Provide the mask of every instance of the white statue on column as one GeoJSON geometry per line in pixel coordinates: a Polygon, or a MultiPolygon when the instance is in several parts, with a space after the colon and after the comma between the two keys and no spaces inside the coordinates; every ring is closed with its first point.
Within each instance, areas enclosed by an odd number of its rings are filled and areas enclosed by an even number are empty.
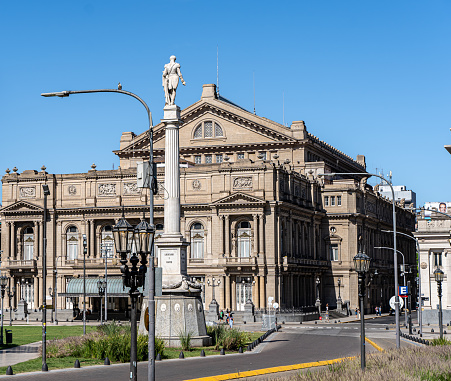
{"type": "Polygon", "coordinates": [[[162,77],[163,86],[165,94],[165,105],[175,105],[176,90],[178,86],[179,77],[183,85],[186,85],[180,70],[180,64],[175,62],[176,58],[173,54],[170,58],[170,63],[164,65],[164,69],[162,77]]]}

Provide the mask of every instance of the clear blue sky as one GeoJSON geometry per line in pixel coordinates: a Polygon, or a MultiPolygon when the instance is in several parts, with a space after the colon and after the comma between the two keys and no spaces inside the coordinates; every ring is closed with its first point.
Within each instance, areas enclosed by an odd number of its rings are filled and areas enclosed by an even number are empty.
{"type": "Polygon", "coordinates": [[[216,52],[219,45],[219,82],[221,94],[249,110],[253,110],[253,74],[255,78],[257,114],[283,123],[283,93],[285,100],[285,123],[304,119],[310,132],[353,157],[360,153],[366,155],[368,171],[393,171],[393,182],[416,191],[419,204],[428,201],[451,201],[449,168],[451,157],[442,146],[451,143],[450,127],[451,1],[335,1],[204,1],[184,0],[162,1],[30,1],[4,1],[0,7],[1,60],[0,122],[1,130],[0,171],[17,166],[20,172],[26,169],[39,169],[44,163],[50,173],[86,172],[94,162],[99,170],[117,167],[118,161],[112,150],[118,148],[122,131],[142,132],[147,126],[145,110],[135,99],[115,94],[81,95],[65,98],[41,98],[40,92],[116,87],[119,80],[125,89],[140,95],[150,106],[156,124],[162,116],[164,98],[161,83],[161,72],[170,55],[175,53],[188,86],[179,88],[177,103],[183,108],[200,99],[202,83],[216,83],[216,52]]]}

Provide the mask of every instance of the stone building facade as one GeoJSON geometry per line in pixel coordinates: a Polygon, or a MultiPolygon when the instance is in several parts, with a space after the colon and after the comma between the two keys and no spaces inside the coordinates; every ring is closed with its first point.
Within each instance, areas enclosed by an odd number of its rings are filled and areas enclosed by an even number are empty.
{"type": "MultiPolygon", "coordinates": [[[[296,308],[313,305],[319,300],[321,305],[336,306],[338,295],[354,309],[357,305],[357,275],[353,269],[352,258],[363,249],[372,259],[372,273],[376,268],[380,276],[369,276],[367,309],[380,304],[387,310],[389,298],[394,294],[393,255],[389,250],[376,250],[374,246],[392,246],[392,235],[380,231],[392,229],[392,203],[374,191],[362,175],[322,179],[317,174],[332,172],[365,172],[365,156],[359,156],[355,160],[309,133],[303,121],[293,122],[289,128],[251,113],[217,95],[215,85],[204,85],[201,99],[181,112],[183,123],[180,131],[181,183],[181,231],[188,243],[188,274],[204,283],[204,303],[210,304],[213,289],[206,283],[213,278],[221,281],[214,291],[221,309],[242,310],[248,298],[260,309],[266,308],[270,296],[283,308],[296,308]]],[[[45,169],[7,172],[2,178],[3,196],[1,244],[4,251],[1,269],[11,275],[21,291],[16,298],[26,298],[34,309],[41,303],[43,226],[43,200],[42,183],[50,186],[48,201],[50,218],[47,223],[48,285],[57,286],[58,294],[56,301],[58,309],[71,309],[77,297],[66,292],[72,278],[82,276],[83,267],[82,234],[86,234],[88,243],[86,262],[87,277],[93,280],[103,275],[106,255],[109,276],[118,277],[120,273],[111,239],[111,229],[123,212],[132,225],[138,224],[144,213],[148,218],[149,191],[136,186],[136,163],[148,159],[148,131],[138,135],[128,131],[122,134],[119,150],[113,152],[121,159],[117,170],[97,170],[94,164],[85,174],[48,174],[45,169]]],[[[164,172],[164,129],[160,123],[154,130],[154,153],[158,163],[159,194],[155,198],[156,240],[163,228],[164,172]]],[[[407,235],[414,230],[415,215],[399,206],[397,210],[398,229],[407,235]]],[[[415,248],[410,239],[398,239],[398,249],[404,252],[408,263],[415,264],[415,248]]],[[[126,296],[117,294],[109,299],[109,309],[124,310],[128,302],[126,296]]],[[[98,308],[98,299],[93,294],[89,299],[92,310],[98,308]]]]}

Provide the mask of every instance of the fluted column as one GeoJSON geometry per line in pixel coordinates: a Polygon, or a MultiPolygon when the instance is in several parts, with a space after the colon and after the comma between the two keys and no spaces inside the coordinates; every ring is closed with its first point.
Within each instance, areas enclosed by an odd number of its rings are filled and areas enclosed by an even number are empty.
{"type": "Polygon", "coordinates": [[[90,249],[89,256],[90,258],[94,258],[96,257],[95,248],[95,221],[93,220],[89,220],[90,233],[89,234],[89,243],[90,249]]]}
{"type": "Polygon", "coordinates": [[[256,308],[259,309],[260,307],[260,293],[259,282],[259,278],[258,276],[254,276],[253,279],[252,296],[253,302],[256,308]]]}
{"type": "Polygon", "coordinates": [[[253,255],[256,256],[257,256],[258,250],[258,216],[259,215],[255,214],[253,216],[253,255]]]}
{"type": "Polygon", "coordinates": [[[10,259],[11,257],[11,222],[7,222],[6,225],[7,229],[6,236],[6,247],[8,252],[7,253],[7,257],[6,255],[3,257],[10,259]]]}
{"type": "Polygon", "coordinates": [[[231,287],[230,282],[230,277],[231,276],[227,275],[225,277],[225,306],[226,310],[227,308],[231,309],[231,305],[230,288],[231,287]]]}
{"type": "Polygon", "coordinates": [[[167,195],[164,201],[164,234],[180,235],[180,179],[179,156],[179,125],[181,124],[180,115],[180,109],[176,106],[165,106],[164,111],[164,117],[163,121],[165,125],[165,187],[167,195]]]}
{"type": "Polygon", "coordinates": [[[236,276],[234,276],[231,282],[231,293],[232,297],[231,310],[235,310],[237,306],[236,299],[236,276]]]}
{"type": "Polygon", "coordinates": [[[12,259],[16,259],[15,242],[15,226],[14,222],[11,222],[10,225],[10,256],[12,259]]]}
{"type": "Polygon", "coordinates": [[[263,214],[259,216],[259,255],[263,255],[264,251],[264,216],[263,214]]]}
{"type": "Polygon", "coordinates": [[[224,216],[220,215],[219,218],[219,232],[220,236],[219,241],[220,241],[219,246],[219,256],[222,257],[224,253],[224,216]]]}
{"type": "Polygon", "coordinates": [[[260,293],[259,291],[260,297],[260,308],[264,308],[266,307],[265,288],[265,276],[261,275],[263,276],[259,276],[259,281],[260,293]]]}
{"type": "Polygon", "coordinates": [[[230,256],[230,231],[229,216],[227,215],[224,216],[225,232],[225,252],[228,257],[230,256]]]}
{"type": "Polygon", "coordinates": [[[39,258],[40,249],[39,240],[39,225],[38,221],[33,221],[34,226],[33,229],[34,244],[33,249],[34,251],[33,256],[35,259],[39,258]]]}

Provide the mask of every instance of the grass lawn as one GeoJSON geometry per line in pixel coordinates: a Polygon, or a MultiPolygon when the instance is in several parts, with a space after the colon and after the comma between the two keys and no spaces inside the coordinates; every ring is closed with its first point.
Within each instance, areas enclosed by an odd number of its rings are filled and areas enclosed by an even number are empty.
{"type": "MultiPolygon", "coordinates": [[[[0,345],[0,349],[8,348],[43,340],[42,339],[42,326],[16,326],[4,326],[4,328],[12,330],[13,338],[13,344],[8,344],[0,345]]],[[[59,326],[47,325],[47,340],[52,340],[56,338],[61,338],[73,336],[79,336],[83,334],[83,325],[75,326],[59,326]]],[[[97,328],[94,326],[86,325],[86,331],[89,332],[97,328]]],[[[6,340],[5,336],[3,340],[6,340]]]]}
{"type": "MultiPolygon", "coordinates": [[[[47,338],[50,339],[82,335],[83,330],[83,326],[53,326],[47,328],[47,338]]],[[[14,339],[15,329],[17,329],[17,336],[23,336],[23,342],[17,345],[38,341],[42,339],[42,328],[38,326],[25,327],[13,326],[13,341],[16,343],[14,339]],[[26,337],[30,337],[27,341],[26,337]]],[[[12,367],[14,374],[19,373],[38,371],[42,370],[42,357],[38,358],[13,365],[12,367]]],[[[67,357],[63,358],[48,358],[47,363],[49,370],[55,369],[72,368],[77,358],[73,357],[67,357]]],[[[219,355],[220,351],[215,350],[213,346],[205,347],[192,348],[192,350],[183,352],[185,357],[199,357],[202,349],[206,352],[206,356],[219,355]]],[[[104,363],[104,359],[92,359],[78,358],[81,366],[100,365],[104,363]]],[[[165,357],[171,359],[178,358],[182,348],[165,348],[165,357]]],[[[250,332],[250,340],[246,346],[261,336],[265,332],[250,332]]],[[[0,367],[0,375],[5,375],[7,367],[0,367]]],[[[91,326],[87,326],[87,332],[97,329],[91,326]]],[[[238,353],[229,351],[228,353],[238,353]]]]}

